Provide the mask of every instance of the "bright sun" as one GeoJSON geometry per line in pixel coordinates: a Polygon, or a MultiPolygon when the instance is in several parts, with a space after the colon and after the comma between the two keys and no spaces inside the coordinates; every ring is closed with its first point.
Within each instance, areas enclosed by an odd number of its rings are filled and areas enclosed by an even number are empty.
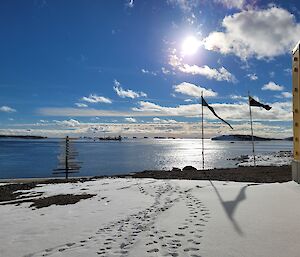
{"type": "Polygon", "coordinates": [[[185,55],[194,55],[197,51],[200,45],[200,43],[194,36],[190,36],[186,38],[185,39],[182,44],[182,53],[185,55]]]}

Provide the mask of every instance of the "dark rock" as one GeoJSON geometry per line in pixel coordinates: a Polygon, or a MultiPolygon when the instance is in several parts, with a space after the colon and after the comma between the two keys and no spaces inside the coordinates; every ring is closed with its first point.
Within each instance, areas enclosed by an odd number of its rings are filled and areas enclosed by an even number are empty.
{"type": "Polygon", "coordinates": [[[173,172],[177,172],[182,170],[181,169],[176,167],[173,167],[171,171],[173,172]]]}
{"type": "Polygon", "coordinates": [[[30,207],[41,208],[47,207],[53,205],[65,205],[74,204],[78,202],[82,199],[87,199],[95,196],[95,194],[85,194],[79,195],[67,194],[65,195],[61,194],[59,195],[52,196],[48,197],[45,197],[37,199],[32,199],[33,204],[30,205],[30,207]]]}
{"type": "Polygon", "coordinates": [[[191,166],[186,166],[181,170],[186,171],[197,171],[197,169],[195,167],[191,166]]]}

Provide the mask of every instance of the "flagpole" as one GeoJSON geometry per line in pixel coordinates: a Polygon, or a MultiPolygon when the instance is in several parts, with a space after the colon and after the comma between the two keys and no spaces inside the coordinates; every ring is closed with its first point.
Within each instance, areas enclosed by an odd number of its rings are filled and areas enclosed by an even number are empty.
{"type": "Polygon", "coordinates": [[[254,143],[253,128],[252,114],[250,102],[250,93],[248,90],[248,102],[249,106],[250,120],[251,130],[252,144],[252,148],[253,156],[254,166],[256,166],[255,151],[254,143]]]}
{"type": "Polygon", "coordinates": [[[203,107],[203,90],[201,93],[201,98],[202,114],[202,170],[204,170],[204,166],[205,162],[204,157],[204,125],[203,118],[204,120],[203,107]]]}

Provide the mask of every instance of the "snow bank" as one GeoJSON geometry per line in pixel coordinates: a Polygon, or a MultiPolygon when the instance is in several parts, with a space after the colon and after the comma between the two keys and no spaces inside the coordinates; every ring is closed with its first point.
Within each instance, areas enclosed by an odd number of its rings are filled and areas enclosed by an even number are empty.
{"type": "MultiPolygon", "coordinates": [[[[292,152],[288,151],[279,151],[281,152],[277,152],[262,154],[257,154],[256,157],[256,164],[260,166],[274,166],[291,165],[293,159],[292,152]]],[[[238,158],[235,159],[239,159],[242,161],[237,165],[240,166],[252,166],[253,164],[253,156],[242,156],[238,158]]]]}
{"type": "Polygon", "coordinates": [[[89,182],[45,185],[30,190],[31,195],[41,191],[46,196],[61,194],[96,194],[96,196],[73,205],[55,206],[39,209],[29,209],[30,203],[24,203],[18,206],[10,205],[0,206],[0,256],[10,257],[21,256],[128,256],[163,256],[242,257],[266,256],[279,257],[298,257],[300,250],[298,239],[300,235],[300,224],[298,220],[300,216],[300,186],[292,182],[280,184],[257,184],[229,182],[172,180],[136,179],[104,179],[89,182]]]}

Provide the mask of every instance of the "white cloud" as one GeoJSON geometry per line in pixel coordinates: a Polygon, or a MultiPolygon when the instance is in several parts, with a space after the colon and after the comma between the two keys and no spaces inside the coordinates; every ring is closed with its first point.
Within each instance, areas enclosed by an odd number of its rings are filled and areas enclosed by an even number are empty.
{"type": "Polygon", "coordinates": [[[147,74],[151,74],[155,76],[157,75],[157,73],[153,71],[150,71],[145,69],[141,69],[142,73],[147,74]]]}
{"type": "Polygon", "coordinates": [[[162,120],[160,118],[156,117],[152,119],[154,120],[152,121],[156,122],[160,122],[162,120]]]}
{"type": "Polygon", "coordinates": [[[114,82],[115,87],[120,87],[121,85],[121,83],[115,79],[114,82]]]}
{"type": "Polygon", "coordinates": [[[136,92],[132,90],[128,89],[129,90],[124,90],[121,86],[120,82],[119,82],[116,80],[114,80],[114,82],[115,86],[113,88],[119,97],[120,96],[122,98],[133,98],[131,99],[142,97],[147,97],[147,94],[143,92],[136,92]]]}
{"type": "Polygon", "coordinates": [[[273,71],[269,72],[269,74],[270,78],[274,78],[275,77],[275,73],[276,72],[273,71]]]}
{"type": "Polygon", "coordinates": [[[76,127],[80,125],[80,122],[78,120],[72,119],[68,119],[70,120],[57,121],[53,121],[58,125],[68,127],[76,127]]]}
{"type": "Polygon", "coordinates": [[[292,98],[293,94],[292,96],[292,93],[288,92],[281,92],[281,94],[276,96],[278,98],[292,98]]]}
{"type": "Polygon", "coordinates": [[[258,76],[255,74],[247,74],[247,76],[250,80],[254,81],[258,79],[258,76]]]}
{"type": "Polygon", "coordinates": [[[1,106],[0,108],[0,112],[8,112],[6,113],[16,112],[16,110],[8,106],[1,106]]]}
{"type": "Polygon", "coordinates": [[[225,17],[222,22],[225,32],[216,31],[212,32],[203,41],[206,49],[220,52],[223,54],[234,54],[244,60],[251,57],[262,58],[271,58],[290,52],[299,39],[300,29],[300,24],[296,23],[295,16],[286,10],[285,9],[273,6],[267,9],[255,9],[245,10],[225,17]]]}
{"type": "Polygon", "coordinates": [[[293,95],[289,92],[283,92],[281,93],[283,97],[288,98],[292,98],[293,95]]]}
{"type": "Polygon", "coordinates": [[[125,121],[133,123],[136,123],[138,121],[136,119],[131,117],[128,117],[124,119],[125,121]]]}
{"type": "Polygon", "coordinates": [[[284,87],[277,84],[273,82],[268,82],[270,83],[266,84],[262,87],[262,90],[266,90],[277,91],[281,91],[285,88],[284,87]]]}
{"type": "Polygon", "coordinates": [[[172,119],[161,119],[157,117],[155,117],[154,119],[153,117],[153,122],[156,123],[173,124],[178,123],[176,120],[172,119]]]}
{"type": "Polygon", "coordinates": [[[91,103],[112,103],[112,101],[108,98],[101,96],[99,96],[95,94],[91,94],[87,97],[82,97],[81,100],[84,101],[91,103]]]}
{"type": "Polygon", "coordinates": [[[166,74],[170,74],[170,71],[168,70],[164,67],[161,68],[163,74],[168,75],[166,74]]]}
{"type": "Polygon", "coordinates": [[[202,66],[194,65],[184,64],[182,58],[179,58],[174,51],[173,52],[169,57],[169,64],[174,68],[184,73],[195,75],[200,75],[205,77],[209,79],[214,79],[218,81],[226,81],[235,83],[238,81],[237,80],[234,75],[229,72],[226,68],[222,67],[218,69],[212,68],[206,65],[202,66]]]}
{"type": "Polygon", "coordinates": [[[226,7],[230,9],[236,8],[237,9],[243,9],[246,4],[246,0],[213,0],[217,3],[220,3],[224,5],[226,7]]]}
{"type": "Polygon", "coordinates": [[[248,100],[248,97],[244,96],[236,95],[230,95],[230,98],[234,100],[248,100]]]}
{"type": "Polygon", "coordinates": [[[182,59],[177,56],[176,53],[176,49],[173,49],[171,54],[169,56],[169,64],[174,68],[178,68],[176,67],[182,66],[182,59]]]}
{"type": "Polygon", "coordinates": [[[284,69],[284,72],[287,74],[285,75],[290,75],[288,76],[292,75],[292,69],[291,68],[288,68],[284,69]]]}
{"type": "Polygon", "coordinates": [[[206,65],[199,67],[201,66],[185,64],[183,66],[179,67],[179,70],[185,73],[188,73],[194,75],[200,75],[204,76],[209,79],[214,79],[218,81],[225,81],[232,82],[236,82],[236,79],[226,68],[222,67],[218,69],[211,68],[206,65]]]}
{"type": "Polygon", "coordinates": [[[213,97],[217,96],[217,93],[215,91],[198,86],[191,83],[186,82],[182,82],[181,84],[176,85],[173,87],[175,91],[175,92],[190,96],[194,97],[199,98],[201,97],[201,93],[203,93],[203,96],[206,97],[213,97]]]}
{"type": "Polygon", "coordinates": [[[89,106],[87,104],[81,103],[75,103],[76,106],[80,108],[86,108],[89,106]]]}
{"type": "Polygon", "coordinates": [[[184,12],[190,12],[199,5],[200,1],[201,0],[167,0],[167,3],[173,5],[173,6],[177,6],[184,12]]]}

